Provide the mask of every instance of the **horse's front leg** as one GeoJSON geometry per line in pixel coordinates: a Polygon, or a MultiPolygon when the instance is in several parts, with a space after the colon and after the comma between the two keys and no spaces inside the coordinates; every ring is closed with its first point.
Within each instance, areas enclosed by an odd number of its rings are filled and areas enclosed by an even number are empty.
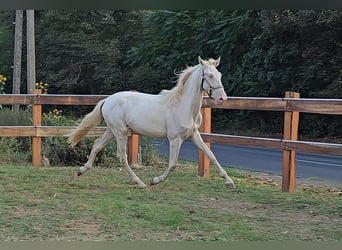
{"type": "Polygon", "coordinates": [[[151,182],[151,185],[155,185],[161,182],[165,181],[169,174],[176,166],[177,165],[180,148],[181,145],[183,141],[179,136],[178,138],[174,139],[169,139],[169,146],[170,144],[169,153],[169,163],[168,167],[165,172],[161,175],[153,178],[151,182]]]}
{"type": "Polygon", "coordinates": [[[213,153],[203,141],[198,131],[197,131],[192,135],[191,140],[198,148],[204,152],[204,153],[217,168],[219,172],[221,177],[225,179],[225,184],[227,188],[235,188],[235,185],[232,179],[231,178],[222,167],[217,160],[214,154],[213,153]]]}

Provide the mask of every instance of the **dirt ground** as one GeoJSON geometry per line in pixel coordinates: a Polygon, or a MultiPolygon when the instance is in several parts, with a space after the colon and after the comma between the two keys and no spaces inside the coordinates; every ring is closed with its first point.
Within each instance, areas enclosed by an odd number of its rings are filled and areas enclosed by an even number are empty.
{"type": "MultiPolygon", "coordinates": [[[[332,180],[314,179],[308,178],[298,178],[297,176],[296,181],[296,187],[298,188],[309,189],[314,189],[327,190],[327,192],[336,192],[340,194],[342,197],[342,182],[340,182],[332,180]]],[[[266,173],[260,172],[248,172],[248,174],[247,175],[249,179],[253,179],[255,180],[257,184],[263,184],[267,185],[276,186],[281,185],[282,177],[283,176],[266,173]]]]}
{"type": "MultiPolygon", "coordinates": [[[[255,172],[238,173],[234,178],[238,187],[236,190],[227,190],[216,172],[208,179],[196,177],[196,168],[191,165],[175,170],[167,181],[157,186],[149,186],[144,190],[137,190],[128,179],[126,172],[107,168],[95,168],[77,181],[73,186],[68,185],[70,174],[75,170],[69,167],[32,169],[12,166],[2,168],[1,184],[5,192],[1,192],[1,198],[4,202],[0,218],[0,241],[26,240],[116,240],[202,241],[271,240],[335,241],[342,239],[341,229],[342,221],[341,212],[342,184],[320,180],[297,178],[297,194],[281,194],[281,176],[255,172]]],[[[135,170],[145,180],[160,172],[160,169],[143,167],[135,170]]]]}

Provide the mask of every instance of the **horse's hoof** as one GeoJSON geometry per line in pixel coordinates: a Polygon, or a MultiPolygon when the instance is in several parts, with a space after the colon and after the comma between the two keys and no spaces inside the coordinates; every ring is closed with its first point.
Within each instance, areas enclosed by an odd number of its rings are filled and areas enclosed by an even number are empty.
{"type": "Polygon", "coordinates": [[[150,185],[155,185],[159,183],[160,183],[160,178],[158,177],[154,177],[151,181],[150,185]]]}
{"type": "Polygon", "coordinates": [[[79,176],[83,174],[80,169],[79,171],[78,169],[77,176],[79,176]]]}
{"type": "Polygon", "coordinates": [[[232,189],[236,188],[235,184],[232,182],[225,182],[225,184],[228,189],[232,189]]]}
{"type": "Polygon", "coordinates": [[[143,183],[138,183],[137,186],[140,190],[141,189],[146,188],[146,185],[143,183]]]}

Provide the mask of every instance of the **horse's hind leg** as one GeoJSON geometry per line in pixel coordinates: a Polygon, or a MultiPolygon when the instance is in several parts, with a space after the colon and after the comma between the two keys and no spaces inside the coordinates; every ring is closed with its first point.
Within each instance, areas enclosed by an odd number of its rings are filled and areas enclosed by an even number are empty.
{"type": "Polygon", "coordinates": [[[128,139],[127,136],[117,136],[116,138],[117,142],[118,152],[121,164],[125,167],[127,171],[130,175],[134,182],[137,184],[138,188],[143,188],[147,186],[139,179],[139,178],[130,167],[127,160],[127,152],[126,154],[127,148],[127,143],[128,139]]]}
{"type": "Polygon", "coordinates": [[[96,156],[110,140],[114,137],[112,132],[107,127],[107,129],[103,135],[96,139],[94,143],[90,154],[88,158],[88,161],[78,170],[77,175],[79,176],[81,175],[91,168],[96,157],[96,156]]]}

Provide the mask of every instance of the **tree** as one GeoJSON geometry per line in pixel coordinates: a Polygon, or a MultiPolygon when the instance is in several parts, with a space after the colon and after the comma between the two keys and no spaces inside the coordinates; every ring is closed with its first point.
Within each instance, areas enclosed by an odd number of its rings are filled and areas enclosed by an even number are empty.
{"type": "Polygon", "coordinates": [[[262,33],[253,39],[252,48],[245,56],[243,62],[245,73],[243,79],[254,90],[253,95],[278,96],[282,96],[285,90],[299,91],[302,97],[311,97],[342,98],[342,73],[340,65],[342,64],[342,12],[336,10],[332,11],[328,10],[320,11],[307,10],[295,11],[283,10],[285,11],[260,11],[260,18],[262,29],[262,33]]]}
{"type": "Polygon", "coordinates": [[[133,85],[134,82],[143,81],[146,91],[155,92],[163,88],[169,88],[174,85],[173,78],[173,71],[182,69],[188,64],[197,64],[197,56],[218,58],[216,57],[222,56],[222,62],[220,68],[223,73],[223,81],[225,85],[230,81],[240,77],[242,55],[248,51],[250,42],[258,31],[257,15],[257,11],[223,11],[211,10],[209,11],[151,11],[146,13],[143,27],[144,31],[143,38],[143,42],[134,47],[129,51],[128,60],[132,66],[136,68],[130,81],[133,85]]]}
{"type": "MultiPolygon", "coordinates": [[[[132,48],[128,55],[128,61],[135,67],[130,82],[142,81],[146,92],[156,92],[163,88],[169,88],[174,85],[172,73],[174,69],[181,69],[188,63],[196,63],[197,56],[212,57],[222,56],[222,61],[220,69],[223,74],[222,81],[229,95],[236,96],[248,96],[283,97],[285,91],[291,90],[300,92],[302,97],[309,97],[342,98],[342,79],[341,62],[342,52],[341,40],[342,34],[342,12],[337,10],[309,11],[310,10],[292,11],[288,10],[272,11],[265,10],[261,11],[247,10],[223,11],[210,10],[212,11],[152,11],[147,13],[144,22],[144,29],[143,42],[132,48]]],[[[282,125],[282,117],[280,113],[245,111],[215,111],[214,116],[220,123],[216,128],[224,129],[233,126],[240,128],[254,128],[258,130],[280,132],[282,125]]],[[[338,134],[340,130],[335,126],[329,126],[329,134],[338,134]]],[[[317,131],[322,131],[314,135],[322,135],[323,125],[318,125],[317,131]]],[[[328,118],[331,124],[339,124],[335,121],[340,118],[328,118]]],[[[313,131],[308,125],[306,132],[313,131]]]]}
{"type": "MultiPolygon", "coordinates": [[[[7,83],[10,82],[12,73],[12,69],[11,69],[13,57],[13,51],[12,46],[13,39],[12,37],[13,27],[12,21],[13,23],[13,11],[0,11],[0,52],[1,50],[0,57],[0,74],[5,75],[7,78],[7,83]]],[[[7,93],[11,93],[11,86],[10,84],[6,84],[5,88],[5,92],[7,93]]]]}
{"type": "MultiPolygon", "coordinates": [[[[157,93],[162,89],[169,89],[175,85],[176,78],[173,72],[183,69],[188,64],[197,64],[197,57],[222,57],[219,69],[223,73],[222,82],[229,96],[250,96],[283,97],[285,91],[291,90],[300,92],[302,97],[342,98],[342,10],[197,10],[171,11],[164,10],[134,11],[101,10],[87,11],[61,11],[45,10],[36,12],[36,22],[37,80],[49,83],[49,93],[98,94],[110,94],[117,91],[133,89],[144,92],[157,93]]],[[[228,127],[278,132],[282,129],[282,114],[266,112],[218,110],[213,115],[215,128],[224,130],[228,127]]],[[[11,12],[0,12],[0,69],[2,74],[9,75],[12,55],[11,44],[11,12]]],[[[334,117],[322,119],[318,117],[302,115],[311,124],[300,128],[307,133],[318,131],[315,135],[322,135],[327,129],[331,135],[341,134],[340,118],[334,117]]]]}
{"type": "Polygon", "coordinates": [[[119,11],[106,11],[44,11],[40,12],[39,22],[37,30],[37,43],[39,78],[50,83],[51,88],[49,89],[51,93],[107,94],[128,88],[125,79],[126,74],[124,68],[124,51],[135,40],[132,34],[138,24],[139,14],[135,12],[119,11]]]}
{"type": "MultiPolygon", "coordinates": [[[[251,50],[245,55],[243,60],[244,70],[243,80],[239,84],[247,95],[260,96],[273,96],[282,97],[284,92],[288,90],[301,92],[301,97],[322,98],[342,98],[342,72],[341,68],[342,60],[342,11],[336,10],[298,10],[294,11],[283,10],[281,11],[263,11],[259,13],[262,32],[253,39],[251,50]]],[[[300,134],[316,137],[342,135],[342,129],[340,125],[342,121],[342,116],[328,116],[308,114],[301,114],[300,134]]],[[[264,114],[261,119],[265,125],[274,123],[274,117],[264,114]]],[[[269,125],[264,127],[269,129],[269,125]]]]}

